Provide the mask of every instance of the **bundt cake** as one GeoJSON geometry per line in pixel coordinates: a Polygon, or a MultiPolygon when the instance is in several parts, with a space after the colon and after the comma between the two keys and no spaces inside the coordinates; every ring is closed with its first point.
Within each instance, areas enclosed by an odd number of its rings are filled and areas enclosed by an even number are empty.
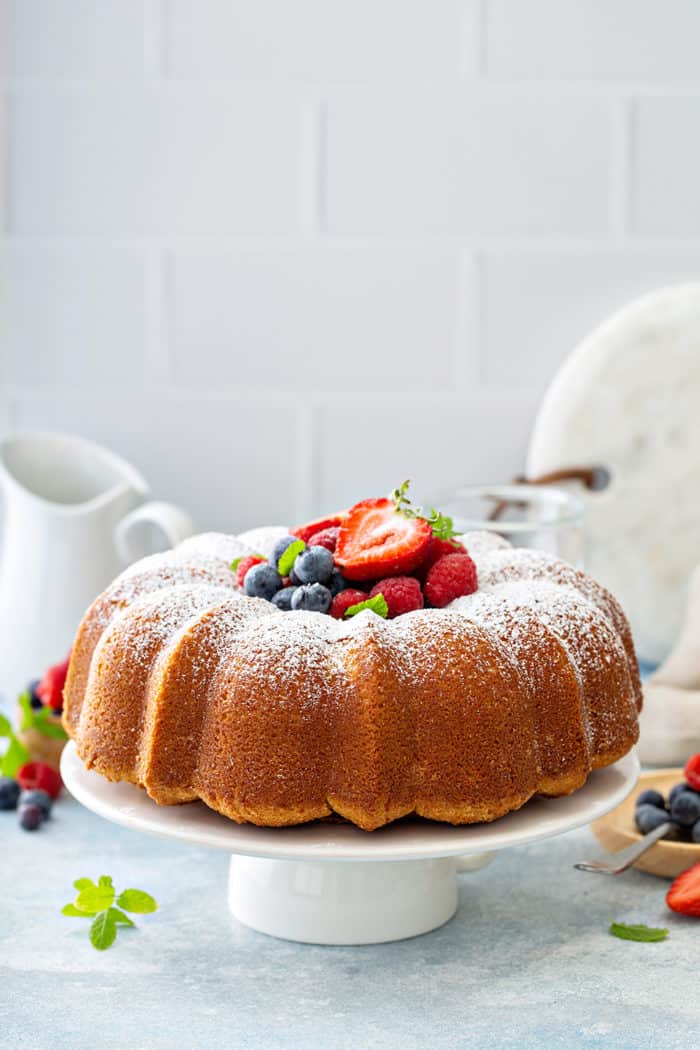
{"type": "Polygon", "coordinates": [[[458,824],[493,820],[525,804],[536,792],[557,797],[583,786],[591,770],[617,761],[636,743],[642,691],[629,626],[617,601],[593,579],[546,553],[514,548],[490,532],[451,537],[438,517],[414,516],[399,502],[385,513],[377,500],[359,542],[343,533],[349,512],[300,530],[262,529],[233,537],[210,533],[189,539],[173,551],[145,558],[120,575],[87,611],[75,638],[65,691],[64,724],[85,764],[111,780],[140,784],[158,804],[175,804],[197,799],[237,822],[282,827],[336,814],[369,831],[408,814],[458,824]],[[415,534],[401,523],[398,537],[385,527],[392,514],[417,522],[415,534]],[[384,572],[388,599],[368,583],[384,572]],[[326,583],[302,582],[323,564],[326,583]],[[325,546],[337,582],[328,577],[326,555],[308,554],[325,546]],[[425,593],[433,593],[435,607],[415,607],[425,593]],[[292,590],[298,603],[279,600],[279,590],[292,590]],[[335,598],[350,591],[356,596],[352,606],[335,598]],[[423,561],[415,561],[419,532],[423,561]]]}

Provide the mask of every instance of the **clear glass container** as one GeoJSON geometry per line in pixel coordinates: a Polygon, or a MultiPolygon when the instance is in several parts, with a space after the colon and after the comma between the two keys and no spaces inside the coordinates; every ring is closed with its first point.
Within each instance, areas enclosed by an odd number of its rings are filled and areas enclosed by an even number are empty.
{"type": "Polygon", "coordinates": [[[503,536],[514,546],[537,548],[551,553],[580,568],[584,565],[584,526],[585,504],[578,496],[561,488],[525,484],[511,485],[466,485],[436,498],[433,503],[442,513],[452,517],[456,531],[487,530],[503,536]]]}

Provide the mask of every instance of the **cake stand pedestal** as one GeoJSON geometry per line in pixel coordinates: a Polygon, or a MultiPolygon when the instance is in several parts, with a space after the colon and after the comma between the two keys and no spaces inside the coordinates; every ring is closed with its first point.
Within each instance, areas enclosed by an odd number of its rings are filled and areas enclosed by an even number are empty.
{"type": "Polygon", "coordinates": [[[341,945],[380,943],[414,936],[437,928],[453,916],[457,907],[457,873],[477,870],[490,862],[495,851],[557,835],[595,820],[620,804],[633,791],[640,770],[636,755],[630,754],[608,769],[595,771],[581,790],[562,799],[532,799],[524,808],[491,824],[457,827],[409,818],[368,834],[350,825],[321,822],[291,828],[273,829],[235,824],[199,803],[160,808],[133,784],[113,784],[83,766],[71,741],[62,753],[61,770],[66,787],[85,806],[105,818],[132,829],[230,852],[229,909],[240,922],[267,934],[300,942],[341,945]]]}

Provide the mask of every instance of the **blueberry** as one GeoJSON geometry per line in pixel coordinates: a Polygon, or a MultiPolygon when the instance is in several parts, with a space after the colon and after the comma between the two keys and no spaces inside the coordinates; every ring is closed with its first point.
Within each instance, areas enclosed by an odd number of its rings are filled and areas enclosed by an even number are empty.
{"type": "Polygon", "coordinates": [[[333,555],[325,547],[315,546],[302,551],[296,558],[293,570],[296,577],[304,584],[311,584],[315,583],[326,584],[330,579],[333,572],[333,555]]]}
{"type": "Polygon", "coordinates": [[[700,796],[694,792],[690,791],[678,792],[671,804],[670,811],[671,818],[683,827],[692,827],[700,818],[700,796]]]}
{"type": "Polygon", "coordinates": [[[19,815],[19,822],[22,828],[29,831],[36,830],[40,826],[44,819],[44,814],[42,809],[39,805],[31,803],[20,808],[19,815]]]}
{"type": "Polygon", "coordinates": [[[326,583],[331,593],[332,597],[334,597],[343,590],[347,589],[348,585],[346,581],[338,569],[334,568],[329,581],[326,583]]]}
{"type": "Polygon", "coordinates": [[[669,815],[665,810],[648,803],[644,803],[637,807],[635,813],[635,821],[640,833],[645,834],[656,828],[661,824],[669,820],[669,815]]]}
{"type": "Polygon", "coordinates": [[[40,683],[40,680],[35,680],[28,684],[28,688],[30,699],[30,704],[33,710],[40,710],[44,705],[36,691],[40,683]]]}
{"type": "Polygon", "coordinates": [[[690,834],[692,842],[700,844],[700,819],[692,826],[690,834]]]}
{"type": "Polygon", "coordinates": [[[295,587],[287,587],[281,589],[274,594],[271,601],[282,611],[289,611],[291,607],[292,598],[295,591],[295,587]]]}
{"type": "Polygon", "coordinates": [[[326,613],[330,607],[332,599],[330,590],[319,583],[312,583],[295,588],[291,601],[291,609],[296,610],[313,611],[321,613],[326,613]]]}
{"type": "Polygon", "coordinates": [[[45,791],[40,789],[22,791],[20,795],[18,804],[20,809],[27,805],[38,805],[43,811],[45,819],[50,816],[53,801],[50,795],[45,791]]]}
{"type": "Polygon", "coordinates": [[[668,800],[670,805],[679,793],[688,791],[689,792],[693,790],[687,783],[683,782],[677,784],[670,790],[668,800]]]}
{"type": "Polygon", "coordinates": [[[285,551],[292,543],[297,541],[298,537],[291,535],[287,535],[277,541],[273,549],[270,559],[271,564],[276,568],[281,557],[285,551]]]}
{"type": "Polygon", "coordinates": [[[281,589],[282,583],[281,578],[274,567],[268,563],[258,563],[247,571],[244,581],[244,589],[247,596],[263,598],[270,601],[277,591],[281,589]]]}
{"type": "Polygon", "coordinates": [[[19,785],[13,778],[7,777],[0,777],[0,810],[5,811],[10,811],[16,809],[20,791],[19,785]]]}
{"type": "Polygon", "coordinates": [[[665,800],[663,796],[660,792],[653,789],[649,789],[641,792],[637,797],[635,805],[638,807],[643,804],[650,804],[656,807],[663,809],[665,808],[665,800]]]}

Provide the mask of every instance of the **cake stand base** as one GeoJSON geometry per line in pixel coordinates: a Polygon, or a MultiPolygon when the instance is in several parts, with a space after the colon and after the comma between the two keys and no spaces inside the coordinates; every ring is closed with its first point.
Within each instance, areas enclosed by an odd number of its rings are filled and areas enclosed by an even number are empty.
{"type": "Polygon", "coordinates": [[[431,931],[449,920],[457,909],[457,871],[477,870],[491,860],[490,853],[467,858],[439,858],[424,860],[387,862],[339,862],[295,860],[278,860],[232,855],[229,882],[229,908],[236,919],[253,929],[279,938],[318,944],[350,945],[379,943],[408,938],[431,931]]]}

